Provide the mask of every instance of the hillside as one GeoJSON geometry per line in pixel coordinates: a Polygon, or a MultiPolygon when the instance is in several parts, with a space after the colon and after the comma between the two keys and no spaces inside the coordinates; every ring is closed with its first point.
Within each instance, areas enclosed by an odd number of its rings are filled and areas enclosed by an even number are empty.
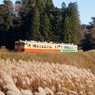
{"type": "Polygon", "coordinates": [[[91,51],[85,52],[80,51],[76,53],[19,53],[11,52],[1,49],[3,50],[0,50],[0,90],[8,95],[46,95],[46,93],[49,95],[55,95],[53,94],[60,95],[58,94],[69,95],[95,95],[95,75],[94,77],[95,71],[95,51],[91,51]],[[29,94],[24,94],[27,93],[29,94]]]}

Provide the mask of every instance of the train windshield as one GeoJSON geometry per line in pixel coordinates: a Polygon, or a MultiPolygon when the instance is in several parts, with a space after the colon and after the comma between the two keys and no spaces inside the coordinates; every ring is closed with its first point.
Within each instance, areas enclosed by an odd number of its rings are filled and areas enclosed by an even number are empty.
{"type": "Polygon", "coordinates": [[[15,46],[24,46],[25,44],[26,43],[19,42],[17,43],[16,41],[15,46]]]}
{"type": "Polygon", "coordinates": [[[74,49],[74,46],[64,46],[64,49],[74,49]]]}
{"type": "Polygon", "coordinates": [[[19,46],[21,44],[19,43],[15,43],[15,46],[19,46]]]}

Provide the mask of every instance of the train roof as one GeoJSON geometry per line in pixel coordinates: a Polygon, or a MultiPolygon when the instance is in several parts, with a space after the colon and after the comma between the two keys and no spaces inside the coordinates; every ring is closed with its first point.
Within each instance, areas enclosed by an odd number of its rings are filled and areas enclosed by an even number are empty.
{"type": "Polygon", "coordinates": [[[15,41],[15,43],[23,42],[24,43],[45,43],[52,44],[56,44],[58,43],[50,42],[44,42],[31,40],[24,40],[26,41],[22,40],[18,40],[20,41],[15,41]]]}
{"type": "Polygon", "coordinates": [[[23,42],[24,43],[41,43],[45,44],[45,43],[49,44],[53,44],[64,45],[69,45],[72,46],[70,45],[77,46],[77,45],[72,44],[74,43],[60,43],[48,42],[44,42],[31,40],[24,40],[26,41],[22,40],[18,40],[20,41],[15,41],[15,43],[23,42]]]}

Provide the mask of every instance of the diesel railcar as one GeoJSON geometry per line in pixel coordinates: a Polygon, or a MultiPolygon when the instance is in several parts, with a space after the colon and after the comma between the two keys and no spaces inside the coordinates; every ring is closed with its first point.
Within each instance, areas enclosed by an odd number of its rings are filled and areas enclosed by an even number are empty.
{"type": "Polygon", "coordinates": [[[77,52],[77,45],[69,44],[55,43],[51,42],[47,43],[49,42],[42,42],[38,41],[40,42],[36,41],[28,41],[18,40],[20,41],[16,41],[14,47],[14,51],[17,52],[77,52]]]}
{"type": "Polygon", "coordinates": [[[78,50],[78,49],[77,45],[69,44],[60,44],[59,48],[59,52],[77,52],[78,50]]]}
{"type": "Polygon", "coordinates": [[[16,41],[15,44],[15,51],[18,52],[58,52],[59,48],[58,49],[58,44],[52,43],[53,42],[47,43],[49,42],[44,42],[30,41],[26,41],[18,40],[20,41],[16,41]]]}

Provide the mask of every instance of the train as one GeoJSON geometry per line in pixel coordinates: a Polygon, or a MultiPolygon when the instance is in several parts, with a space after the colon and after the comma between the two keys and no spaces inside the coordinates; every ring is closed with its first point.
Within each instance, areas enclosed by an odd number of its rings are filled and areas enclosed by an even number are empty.
{"type": "Polygon", "coordinates": [[[58,43],[48,42],[34,41],[33,40],[29,41],[25,40],[26,41],[22,40],[17,40],[19,41],[15,41],[14,46],[14,51],[17,52],[77,52],[78,50],[78,46],[73,44],[58,43]]]}

